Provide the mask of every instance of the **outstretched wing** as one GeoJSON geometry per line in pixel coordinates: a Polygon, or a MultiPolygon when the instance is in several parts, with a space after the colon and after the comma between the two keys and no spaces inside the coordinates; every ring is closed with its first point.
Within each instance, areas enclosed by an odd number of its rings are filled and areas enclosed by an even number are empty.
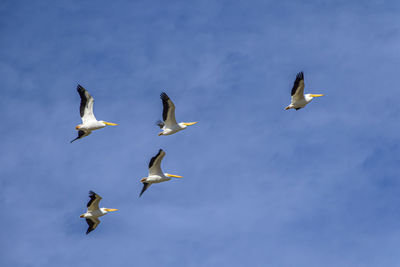
{"type": "Polygon", "coordinates": [[[300,72],[296,75],[296,79],[293,86],[291,93],[292,98],[292,102],[294,102],[304,99],[304,86],[305,88],[304,80],[304,76],[303,72],[300,72]]]}
{"type": "Polygon", "coordinates": [[[98,218],[86,218],[86,221],[89,227],[88,228],[86,234],[88,234],[95,229],[99,225],[100,221],[98,218]]]}
{"type": "Polygon", "coordinates": [[[86,132],[82,130],[79,130],[78,133],[78,137],[77,137],[70,142],[71,143],[77,140],[89,135],[90,134],[92,133],[90,132],[86,132]]]}
{"type": "Polygon", "coordinates": [[[93,108],[94,100],[93,98],[85,88],[78,84],[77,89],[81,99],[80,108],[80,115],[83,123],[87,122],[88,121],[96,121],[96,119],[93,112],[93,108]]]}
{"type": "Polygon", "coordinates": [[[139,196],[140,198],[142,194],[149,188],[151,184],[149,183],[145,183],[144,181],[143,186],[143,187],[139,196]]]}
{"type": "Polygon", "coordinates": [[[163,107],[163,119],[165,124],[167,128],[172,128],[173,126],[177,124],[175,117],[175,106],[174,104],[165,92],[163,92],[162,94],[161,92],[160,98],[162,99],[163,107]]]}
{"type": "Polygon", "coordinates": [[[149,176],[154,175],[161,175],[163,174],[161,168],[161,162],[164,156],[165,156],[165,152],[161,149],[160,149],[156,156],[152,157],[149,163],[149,176]]]}
{"type": "Polygon", "coordinates": [[[102,198],[99,195],[92,191],[89,191],[89,195],[90,199],[88,203],[87,204],[87,208],[88,212],[92,212],[96,210],[99,210],[99,203],[102,198]]]}

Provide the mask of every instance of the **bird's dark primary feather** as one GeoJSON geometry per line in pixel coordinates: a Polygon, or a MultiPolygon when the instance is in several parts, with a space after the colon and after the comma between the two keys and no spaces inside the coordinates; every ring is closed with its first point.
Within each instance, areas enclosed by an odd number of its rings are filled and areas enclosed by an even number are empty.
{"type": "Polygon", "coordinates": [[[291,92],[291,96],[293,96],[296,92],[296,91],[299,86],[300,81],[303,80],[304,80],[304,76],[303,72],[299,72],[296,76],[296,80],[295,81],[291,92]]]}
{"type": "Polygon", "coordinates": [[[139,196],[140,198],[142,194],[146,191],[150,184],[149,183],[145,183],[144,181],[143,186],[143,187],[139,196]]]}
{"type": "Polygon", "coordinates": [[[160,96],[161,99],[163,103],[163,120],[166,121],[167,119],[168,111],[169,107],[170,109],[168,101],[170,99],[166,93],[164,92],[162,92],[160,96]]]}
{"type": "Polygon", "coordinates": [[[90,98],[90,96],[86,89],[80,85],[78,83],[77,90],[79,94],[81,99],[80,108],[80,116],[83,117],[84,115],[84,111],[88,101],[88,98],[90,98]]]}
{"type": "Polygon", "coordinates": [[[89,194],[90,200],[87,204],[87,208],[88,207],[95,201],[96,197],[96,193],[92,191],[89,191],[89,194]]]}
{"type": "Polygon", "coordinates": [[[85,135],[85,132],[81,130],[79,130],[78,133],[78,137],[77,137],[70,142],[71,143],[81,138],[85,135]]]}
{"type": "Polygon", "coordinates": [[[156,122],[156,125],[160,127],[161,130],[164,126],[165,125],[163,121],[159,120],[156,122]]]}
{"type": "Polygon", "coordinates": [[[154,163],[154,162],[159,155],[160,155],[163,150],[161,149],[160,149],[156,156],[152,157],[149,163],[149,170],[151,168],[154,163]]]}
{"type": "Polygon", "coordinates": [[[87,230],[86,234],[88,234],[95,229],[93,227],[95,223],[91,220],[90,219],[86,219],[86,221],[89,226],[87,230]]]}

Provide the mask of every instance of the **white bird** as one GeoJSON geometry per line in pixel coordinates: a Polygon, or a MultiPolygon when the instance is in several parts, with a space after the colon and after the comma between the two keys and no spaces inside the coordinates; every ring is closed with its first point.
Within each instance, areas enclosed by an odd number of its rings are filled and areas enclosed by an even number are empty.
{"type": "Polygon", "coordinates": [[[93,98],[85,88],[78,84],[77,89],[81,99],[80,108],[80,115],[83,123],[78,125],[74,128],[78,131],[78,137],[71,141],[71,143],[78,139],[80,139],[91,134],[92,131],[106,127],[107,125],[114,126],[119,125],[117,124],[104,121],[98,121],[95,117],[93,112],[93,108],[94,100],[93,98]]]}
{"type": "Polygon", "coordinates": [[[157,155],[151,158],[151,159],[149,163],[149,172],[148,177],[143,178],[139,181],[143,183],[143,187],[139,197],[145,192],[147,188],[149,188],[151,184],[164,182],[167,181],[171,180],[171,178],[183,178],[182,176],[169,174],[167,173],[163,173],[161,167],[161,162],[164,156],[165,156],[165,152],[161,149],[160,149],[157,155]]]}
{"type": "Polygon", "coordinates": [[[162,100],[163,106],[163,121],[158,121],[157,124],[162,130],[163,131],[158,134],[159,136],[164,135],[170,135],[182,130],[186,129],[188,125],[189,126],[196,124],[198,122],[184,122],[178,123],[176,122],[175,113],[175,106],[174,104],[165,92],[164,92],[159,96],[162,100]]]}
{"type": "Polygon", "coordinates": [[[94,230],[98,225],[101,221],[97,218],[103,216],[109,212],[116,211],[119,209],[99,208],[99,203],[102,198],[98,195],[92,191],[90,191],[89,194],[90,200],[87,204],[87,212],[83,214],[80,215],[80,218],[85,218],[88,225],[89,226],[86,233],[87,234],[94,230]]]}
{"type": "Polygon", "coordinates": [[[304,81],[304,76],[303,72],[299,72],[296,76],[296,79],[293,86],[291,93],[291,104],[284,109],[286,110],[290,109],[294,109],[298,110],[304,107],[309,103],[311,102],[314,97],[319,97],[324,95],[322,94],[305,94],[304,96],[304,86],[305,88],[304,81]]]}

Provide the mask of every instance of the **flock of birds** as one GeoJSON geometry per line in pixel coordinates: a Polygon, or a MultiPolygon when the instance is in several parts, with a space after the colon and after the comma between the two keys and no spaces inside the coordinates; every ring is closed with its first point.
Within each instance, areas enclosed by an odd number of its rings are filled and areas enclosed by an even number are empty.
{"type": "MultiPolygon", "coordinates": [[[[80,115],[82,120],[82,124],[77,125],[78,136],[70,143],[89,135],[94,131],[109,126],[116,126],[117,124],[96,119],[93,112],[94,99],[84,87],[78,84],[77,89],[81,99],[80,108],[80,115]]],[[[162,131],[157,135],[171,135],[185,129],[189,126],[196,124],[198,122],[185,122],[177,123],[175,116],[175,105],[165,92],[160,95],[163,105],[163,121],[158,121],[157,124],[162,131]]],[[[139,197],[153,184],[159,183],[171,180],[171,178],[183,178],[182,176],[164,173],[161,168],[161,162],[166,153],[161,148],[156,155],[152,157],[149,163],[149,167],[148,176],[139,181],[144,184],[139,197]]],[[[90,190],[89,195],[90,199],[87,205],[87,211],[79,217],[85,218],[88,225],[87,234],[94,230],[100,222],[98,218],[112,211],[117,211],[117,209],[103,208],[99,208],[99,203],[102,198],[94,192],[90,190]]],[[[291,103],[284,110],[293,109],[298,110],[305,107],[313,98],[323,96],[322,94],[304,94],[304,76],[303,72],[299,72],[296,77],[291,93],[291,103]]]]}

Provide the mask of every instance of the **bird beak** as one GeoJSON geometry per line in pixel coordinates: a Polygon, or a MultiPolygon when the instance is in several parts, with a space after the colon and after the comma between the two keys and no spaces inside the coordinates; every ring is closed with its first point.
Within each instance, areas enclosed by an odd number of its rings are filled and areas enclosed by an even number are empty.
{"type": "Polygon", "coordinates": [[[119,209],[110,209],[106,208],[105,210],[108,212],[117,211],[119,209]]]}
{"type": "Polygon", "coordinates": [[[170,174],[166,173],[168,174],[165,174],[165,176],[175,178],[183,178],[183,176],[176,175],[170,174]]]}
{"type": "Polygon", "coordinates": [[[108,122],[104,122],[104,124],[111,126],[116,126],[119,124],[108,122]]]}
{"type": "Polygon", "coordinates": [[[325,95],[322,94],[310,94],[310,96],[315,97],[320,97],[325,95]]]}
{"type": "Polygon", "coordinates": [[[189,126],[199,123],[197,122],[189,122],[187,123],[183,123],[184,125],[189,126]]]}
{"type": "Polygon", "coordinates": [[[74,128],[77,130],[79,130],[80,127],[82,127],[78,125],[74,128]]]}
{"type": "Polygon", "coordinates": [[[163,132],[161,132],[157,135],[159,136],[163,135],[163,132]]]}
{"type": "Polygon", "coordinates": [[[287,110],[291,108],[287,107],[284,109],[287,110]]]}
{"type": "Polygon", "coordinates": [[[80,214],[80,218],[84,218],[84,217],[83,213],[81,216],[80,214]]]}

